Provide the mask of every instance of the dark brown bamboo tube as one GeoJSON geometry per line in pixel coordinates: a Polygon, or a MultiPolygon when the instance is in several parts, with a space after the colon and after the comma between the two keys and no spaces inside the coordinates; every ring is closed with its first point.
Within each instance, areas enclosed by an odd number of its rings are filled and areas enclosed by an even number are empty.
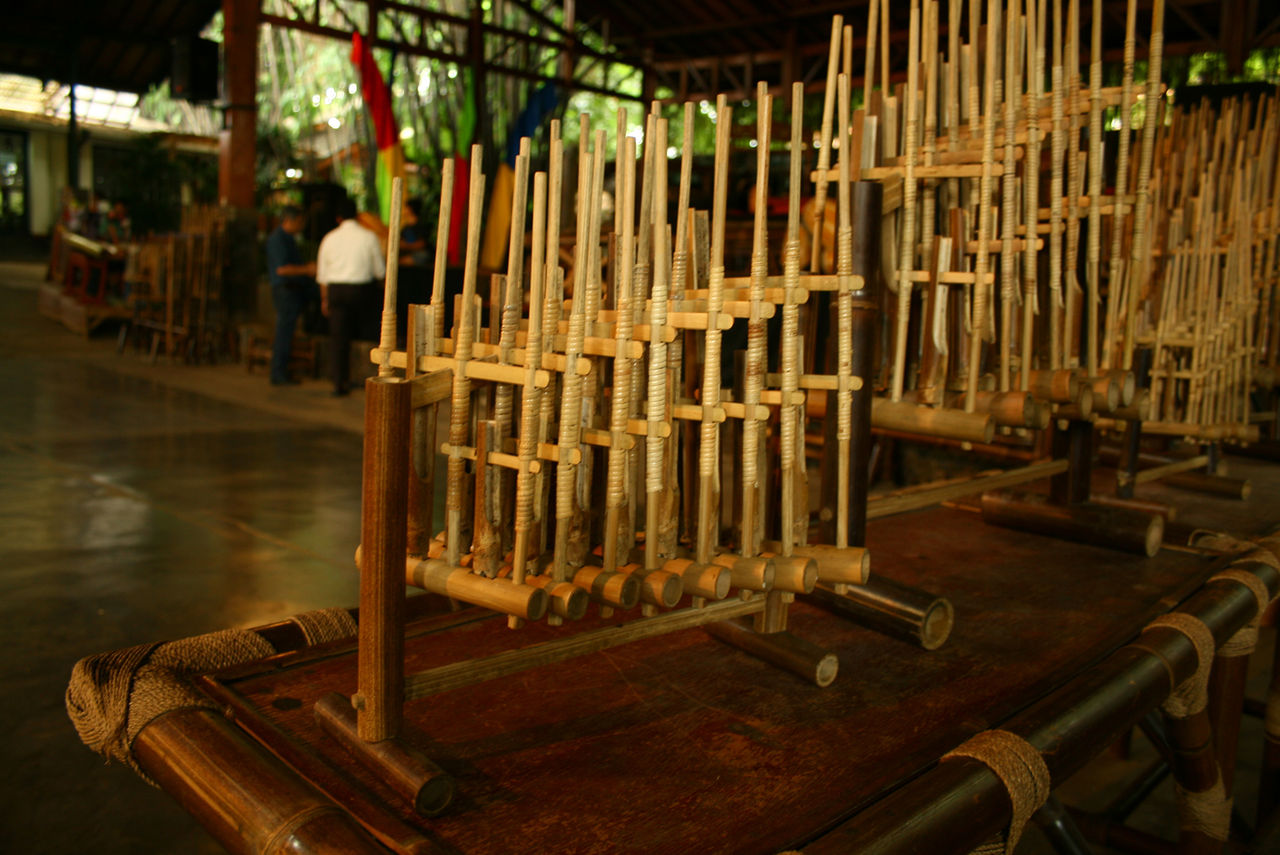
{"type": "Polygon", "coordinates": [[[938,649],[947,640],[954,625],[954,609],[948,600],[902,584],[880,575],[871,575],[864,584],[850,587],[845,594],[838,594],[824,584],[819,584],[811,595],[813,602],[884,634],[928,650],[938,649]]]}
{"type": "Polygon", "coordinates": [[[1225,794],[1228,798],[1232,796],[1240,731],[1243,715],[1249,656],[1219,656],[1215,657],[1209,685],[1209,711],[1217,762],[1220,769],[1225,794]]]}
{"type": "Polygon", "coordinates": [[[809,593],[813,591],[818,579],[818,566],[816,561],[809,557],[796,555],[786,557],[773,555],[768,556],[774,567],[774,589],[794,593],[809,593]]]}
{"type": "Polygon", "coordinates": [[[1273,653],[1272,674],[1264,709],[1264,746],[1261,771],[1259,777],[1256,824],[1259,828],[1273,815],[1280,816],[1276,809],[1280,806],[1280,729],[1276,728],[1280,720],[1280,632],[1276,632],[1273,653]]]}
{"type": "MultiPolygon", "coordinates": [[[[851,373],[864,379],[863,387],[851,393],[851,431],[848,482],[848,545],[865,546],[867,500],[869,489],[869,465],[871,445],[871,410],[875,394],[870,380],[876,373],[882,287],[880,269],[880,233],[883,187],[879,182],[857,181],[852,184],[852,221],[855,225],[852,237],[852,272],[862,277],[863,290],[853,292],[851,373]]],[[[836,510],[838,506],[835,471],[836,459],[835,418],[826,420],[830,435],[824,445],[825,462],[824,470],[830,477],[821,478],[821,537],[827,543],[836,543],[836,510]]],[[[830,353],[835,354],[836,312],[830,313],[830,353]]],[[[835,390],[828,393],[828,411],[834,415],[837,411],[835,390]]],[[[834,356],[827,363],[834,366],[834,356]]]]}
{"type": "MultiPolygon", "coordinates": [[[[869,575],[871,559],[870,551],[864,547],[853,547],[841,548],[831,545],[820,544],[793,547],[793,554],[813,559],[816,563],[818,581],[832,583],[864,584],[869,575]]],[[[777,552],[780,547],[776,542],[765,542],[765,549],[771,552],[777,552]]]]}
{"type": "Polygon", "coordinates": [[[588,565],[578,569],[573,578],[573,583],[587,591],[588,596],[591,601],[627,610],[633,608],[640,602],[640,583],[638,579],[628,574],[605,570],[601,567],[588,565]]]}
{"type": "MultiPolygon", "coordinates": [[[[1210,790],[1219,783],[1220,773],[1213,745],[1213,729],[1207,709],[1181,719],[1165,716],[1165,727],[1173,750],[1172,770],[1175,781],[1185,793],[1178,797],[1184,799],[1210,790]]],[[[1179,831],[1179,852],[1183,855],[1214,855],[1221,852],[1224,841],[1215,839],[1200,829],[1188,828],[1185,821],[1179,831]]]]}
{"type": "Polygon", "coordinates": [[[1057,403],[1067,403],[1076,401],[1081,386],[1079,376],[1075,371],[1064,369],[1056,370],[1035,370],[1030,372],[1030,384],[1027,391],[1039,399],[1057,403]]]}
{"type": "Polygon", "coordinates": [[[136,736],[132,751],[141,768],[229,851],[240,855],[384,855],[385,851],[342,809],[212,709],[181,709],[155,719],[136,736]]]}
{"type": "Polygon", "coordinates": [[[1176,520],[1178,512],[1177,507],[1172,505],[1155,501],[1116,497],[1103,494],[1092,496],[1089,502],[1106,507],[1121,508],[1160,516],[1168,523],[1176,520]]]}
{"type": "Polygon", "coordinates": [[[1104,507],[1090,504],[1054,505],[1035,495],[1017,495],[998,493],[985,493],[982,497],[982,519],[989,524],[1040,534],[1070,541],[1117,549],[1151,557],[1158,551],[1162,542],[1164,527],[1164,517],[1125,509],[1104,507]]]}
{"type": "Polygon", "coordinates": [[[1081,384],[1076,400],[1072,402],[1057,404],[1053,410],[1054,417],[1059,419],[1086,420],[1094,414],[1094,396],[1091,386],[1081,384]]]}
{"type": "Polygon", "coordinates": [[[775,584],[775,569],[771,559],[760,557],[745,557],[728,553],[713,556],[712,562],[730,570],[733,587],[756,591],[771,591],[775,584]]]}
{"type": "Polygon", "coordinates": [[[678,574],[683,578],[684,593],[708,599],[721,600],[729,594],[733,575],[729,569],[718,564],[701,565],[689,559],[680,558],[667,560],[663,569],[678,574]]]}
{"type": "Polygon", "coordinates": [[[407,548],[407,481],[405,474],[409,466],[410,383],[388,377],[366,379],[361,522],[361,541],[365,548],[361,567],[357,694],[359,734],[364,741],[375,742],[393,737],[399,732],[404,698],[403,648],[405,587],[402,567],[407,548]]]}
{"type": "Polygon", "coordinates": [[[525,584],[544,590],[548,595],[548,609],[554,614],[562,618],[579,621],[586,614],[589,598],[586,590],[569,582],[559,582],[549,575],[526,575],[525,584]]]}
{"type": "Polygon", "coordinates": [[[518,584],[506,579],[491,579],[475,574],[464,568],[449,566],[446,561],[438,559],[413,560],[405,559],[405,580],[408,584],[479,606],[530,620],[540,620],[548,609],[548,594],[541,589],[525,584],[518,584]]]}
{"type": "Polygon", "coordinates": [[[1166,476],[1160,479],[1163,484],[1181,489],[1199,492],[1231,499],[1247,500],[1252,493],[1251,482],[1247,479],[1216,475],[1200,472],[1183,472],[1166,476]]]}
{"type": "MultiPolygon", "coordinates": [[[[1050,498],[1057,505],[1073,505],[1088,501],[1092,488],[1093,449],[1094,431],[1091,423],[1083,420],[1071,419],[1064,428],[1061,424],[1051,435],[1052,456],[1057,460],[1067,459],[1068,471],[1050,478],[1050,498]]],[[[1089,391],[1087,385],[1082,392],[1082,397],[1087,397],[1089,391]]]]}
{"type": "Polygon", "coordinates": [[[387,784],[421,815],[434,816],[444,811],[452,801],[455,791],[454,779],[418,750],[396,738],[370,744],[356,736],[356,714],[348,699],[337,693],[329,693],[319,699],[314,706],[315,720],[326,733],[345,748],[380,780],[387,784]]]}
{"type": "Polygon", "coordinates": [[[712,636],[768,663],[787,670],[820,687],[828,687],[835,679],[838,672],[838,659],[834,654],[786,631],[771,633],[759,633],[737,620],[707,624],[704,628],[712,636]]]}
{"type": "MultiPolygon", "coordinates": [[[[1066,780],[1094,757],[1101,747],[1111,744],[1167,698],[1174,686],[1191,676],[1196,666],[1196,651],[1184,635],[1166,627],[1153,627],[1142,634],[1139,642],[1125,647],[1000,726],[1019,735],[1040,750],[1054,782],[1066,780]]],[[[937,855],[969,852],[1008,825],[1011,811],[1007,789],[985,765],[962,757],[943,762],[804,847],[806,855],[856,852],[860,855],[904,855],[921,851],[937,855]]],[[[1256,609],[1256,598],[1242,584],[1219,582],[1205,585],[1179,608],[1207,623],[1219,643],[1229,637],[1248,621],[1256,609]]],[[[1280,578],[1272,568],[1254,564],[1247,568],[1265,581],[1273,595],[1280,587],[1280,578]]]]}

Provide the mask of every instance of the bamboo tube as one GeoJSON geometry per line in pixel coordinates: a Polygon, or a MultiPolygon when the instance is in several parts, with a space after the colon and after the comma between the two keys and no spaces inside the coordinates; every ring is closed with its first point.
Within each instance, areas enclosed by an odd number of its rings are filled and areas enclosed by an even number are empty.
{"type": "Polygon", "coordinates": [[[634,576],[590,565],[586,565],[576,571],[573,578],[573,583],[586,591],[591,601],[625,610],[633,608],[639,603],[640,593],[640,580],[634,576]]]}
{"type": "MultiPolygon", "coordinates": [[[[1039,121],[1040,103],[1043,93],[1046,31],[1045,0],[1028,0],[1026,9],[1027,37],[1028,45],[1026,66],[1028,81],[1027,125],[1028,145],[1023,194],[1025,203],[1024,223],[1028,229],[1037,224],[1038,216],[1042,142],[1039,121]]],[[[1025,250],[1023,272],[1023,358],[1021,364],[1021,388],[1031,392],[1032,354],[1034,327],[1034,316],[1039,314],[1038,261],[1038,250],[1029,240],[1025,250]]]]}
{"type": "Polygon", "coordinates": [[[1027,390],[1036,397],[1045,400],[1061,403],[1073,402],[1078,398],[1081,386],[1079,373],[1071,370],[1060,369],[1056,370],[1031,371],[1027,390]]]}
{"type": "MultiPolygon", "coordinates": [[[[891,401],[901,401],[904,388],[908,325],[910,316],[912,288],[910,274],[915,268],[916,216],[916,159],[919,146],[918,139],[918,74],[920,47],[920,13],[919,0],[911,0],[909,24],[908,77],[905,101],[905,170],[898,278],[893,289],[897,296],[897,315],[894,342],[894,359],[890,392],[891,401]]],[[[841,221],[841,231],[852,230],[847,217],[841,221]]],[[[850,176],[842,167],[841,184],[846,186],[850,176]]],[[[847,189],[842,189],[844,211],[848,210],[847,189]]],[[[847,138],[844,134],[844,114],[842,114],[842,149],[847,138]]],[[[846,157],[842,151],[842,165],[851,159],[852,152],[846,157]]],[[[852,273],[851,269],[840,272],[852,273]]]]}
{"type": "Polygon", "coordinates": [[[637,564],[628,564],[619,567],[618,572],[632,576],[639,582],[640,601],[647,606],[658,607],[669,609],[675,607],[683,594],[683,578],[678,574],[662,569],[649,569],[637,564]]]}
{"type": "Polygon", "coordinates": [[[1090,378],[1099,374],[1098,346],[1101,232],[1101,201],[1103,178],[1102,74],[1102,2],[1093,2],[1092,8],[1091,48],[1090,55],[1090,106],[1088,132],[1089,146],[1088,175],[1089,201],[1086,283],[1087,293],[1087,352],[1086,367],[1090,378]]]}
{"type": "Polygon", "coordinates": [[[454,371],[450,419],[450,446],[455,450],[449,453],[446,488],[447,560],[450,566],[457,566],[462,554],[461,542],[465,463],[457,450],[467,444],[470,422],[470,403],[471,385],[466,370],[471,354],[471,347],[474,335],[473,316],[483,204],[484,178],[482,167],[482,147],[472,146],[466,259],[463,290],[454,355],[454,371]]]}
{"type": "Polygon", "coordinates": [[[1017,69],[1018,64],[1016,0],[1007,0],[1004,54],[1004,147],[1001,214],[1002,222],[1001,263],[1001,317],[999,391],[1009,391],[1011,387],[1011,363],[1016,314],[1015,306],[1021,295],[1017,278],[1017,259],[1014,242],[1017,225],[1015,145],[1018,96],[1017,69]]]}
{"type": "MultiPolygon", "coordinates": [[[[747,347],[743,385],[743,404],[749,409],[759,406],[766,372],[766,323],[762,310],[769,259],[767,228],[769,173],[769,160],[771,156],[772,101],[767,84],[761,81],[757,89],[757,155],[755,209],[751,263],[750,314],[747,325],[747,347]]],[[[741,515],[740,550],[742,555],[751,556],[757,553],[763,530],[763,488],[759,467],[764,425],[755,419],[745,419],[742,424],[741,461],[741,515]]]]}
{"type": "MultiPolygon", "coordinates": [[[[529,582],[518,585],[503,579],[491,579],[477,575],[462,567],[453,566],[439,559],[407,559],[405,580],[407,584],[485,608],[530,620],[539,620],[546,614],[549,603],[547,592],[530,584],[534,577],[529,577],[529,582]]],[[[357,563],[361,563],[363,555],[357,550],[357,563]]]]}
{"type": "Polygon", "coordinates": [[[517,475],[514,525],[515,533],[511,579],[517,584],[524,582],[526,562],[530,552],[534,521],[535,475],[530,468],[536,454],[538,439],[537,417],[541,411],[541,396],[533,382],[534,372],[542,354],[542,307],[546,267],[542,262],[547,240],[546,228],[547,174],[538,171],[534,177],[533,204],[533,232],[530,277],[530,312],[526,342],[526,377],[522,394],[519,445],[520,468],[517,475]]]}
{"type": "Polygon", "coordinates": [[[728,568],[715,563],[703,565],[686,558],[672,558],[665,563],[663,569],[681,576],[685,593],[706,599],[720,600],[728,595],[732,582],[732,574],[728,568]]]}
{"type": "Polygon", "coordinates": [[[838,80],[841,153],[839,164],[838,195],[837,268],[841,284],[837,297],[837,339],[836,343],[838,388],[836,395],[837,408],[836,425],[837,454],[836,543],[840,546],[848,546],[849,463],[852,432],[852,393],[847,379],[852,376],[853,349],[852,345],[853,329],[852,284],[849,279],[852,273],[853,255],[850,174],[852,155],[849,133],[849,79],[841,76],[838,80]]]}
{"type": "Polygon", "coordinates": [[[812,557],[795,555],[787,557],[768,555],[774,567],[774,589],[792,593],[811,593],[818,580],[818,564],[812,557]]]}
{"type": "Polygon", "coordinates": [[[1163,484],[1174,487],[1237,500],[1248,500],[1252,491],[1251,482],[1247,479],[1230,477],[1202,472],[1184,472],[1170,475],[1160,479],[1163,484]]]}
{"type": "MultiPolygon", "coordinates": [[[[720,404],[720,331],[709,323],[705,338],[704,367],[702,389],[703,418],[701,424],[699,451],[699,489],[696,561],[700,564],[709,564],[714,554],[717,537],[717,493],[715,481],[719,454],[719,433],[717,422],[705,416],[720,404]]],[[[721,305],[724,274],[724,239],[728,175],[729,139],[732,111],[721,95],[717,103],[715,173],[709,278],[708,314],[712,319],[718,313],[721,305]]]]}
{"type": "Polygon", "coordinates": [[[585,589],[567,581],[560,582],[548,575],[530,575],[526,581],[527,585],[544,590],[548,596],[548,608],[551,613],[568,620],[579,620],[585,616],[589,599],[588,593],[585,589]]]}
{"type": "Polygon", "coordinates": [[[808,520],[808,496],[803,484],[807,476],[803,462],[803,446],[799,447],[801,464],[797,466],[797,447],[803,440],[803,404],[788,404],[798,390],[800,370],[799,311],[797,296],[800,268],[800,249],[799,218],[801,202],[802,162],[803,84],[797,81],[792,88],[791,99],[792,113],[787,236],[784,251],[784,289],[781,332],[780,385],[784,403],[780,411],[781,547],[782,556],[790,556],[795,541],[803,539],[808,520]]]}
{"type": "Polygon", "coordinates": [[[1088,377],[1095,411],[1108,413],[1113,412],[1121,406],[1123,387],[1123,381],[1112,376],[1088,377]]]}
{"type": "MultiPolygon", "coordinates": [[[[614,363],[611,424],[613,443],[609,457],[606,494],[606,518],[602,557],[604,569],[616,571],[621,528],[626,516],[627,494],[626,487],[627,461],[630,451],[622,449],[621,442],[627,421],[630,417],[633,361],[619,356],[614,363]]],[[[615,277],[618,319],[615,331],[620,353],[624,344],[629,342],[634,319],[631,290],[634,259],[634,212],[635,140],[621,135],[618,142],[622,151],[621,168],[616,175],[620,242],[618,268],[615,277]]]]}
{"type": "MultiPolygon", "coordinates": [[[[831,132],[838,67],[837,59],[843,25],[843,16],[833,15],[828,62],[820,142],[818,150],[818,172],[823,176],[815,183],[814,214],[814,224],[811,254],[811,270],[815,273],[823,272],[821,262],[823,249],[821,243],[828,188],[826,174],[830,167],[831,132]]],[[[871,57],[874,50],[875,24],[879,4],[874,0],[869,5],[868,46],[868,69],[864,91],[864,104],[869,96],[871,87],[871,57]]]]}
{"type": "Polygon", "coordinates": [[[984,391],[977,394],[976,411],[988,413],[996,425],[1012,427],[1033,427],[1039,415],[1033,397],[1026,393],[1014,391],[1002,392],[984,391]]]}
{"type": "MultiPolygon", "coordinates": [[[[658,432],[658,426],[670,423],[666,410],[668,379],[668,359],[666,345],[658,335],[650,342],[647,408],[647,417],[651,430],[646,442],[646,516],[645,569],[652,572],[657,571],[662,561],[659,530],[662,526],[662,494],[664,489],[665,459],[665,439],[658,432]]],[[[654,124],[654,212],[652,222],[641,222],[641,229],[652,229],[653,245],[653,288],[649,320],[653,328],[660,330],[666,325],[670,283],[668,266],[670,258],[669,235],[666,223],[667,199],[667,121],[659,118],[654,124]]]]}
{"type": "MultiPolygon", "coordinates": [[[[523,307],[523,270],[525,223],[526,219],[530,144],[529,137],[521,137],[515,164],[508,253],[508,262],[499,333],[499,363],[511,365],[516,335],[523,307]]],[[[494,418],[497,424],[497,433],[500,440],[505,440],[511,433],[513,418],[513,387],[508,384],[498,384],[494,391],[494,418]]]]}
{"type": "Polygon", "coordinates": [[[972,329],[970,334],[968,376],[966,388],[965,412],[972,414],[975,410],[980,368],[981,346],[989,320],[990,294],[986,278],[988,263],[987,242],[991,233],[991,191],[994,142],[997,36],[995,23],[998,18],[999,0],[988,0],[988,22],[984,78],[986,82],[981,120],[983,140],[982,147],[982,172],[979,184],[979,214],[978,237],[979,249],[975,261],[975,283],[973,292],[972,329]]]}
{"type": "Polygon", "coordinates": [[[752,629],[737,620],[705,624],[706,631],[714,637],[778,667],[783,668],[820,687],[827,687],[836,679],[839,661],[835,655],[788,632],[762,633],[752,629]]]}
{"type": "Polygon", "coordinates": [[[874,398],[872,402],[872,426],[879,428],[949,438],[972,442],[989,443],[994,437],[994,422],[989,414],[976,412],[977,396],[976,390],[972,396],[974,408],[963,411],[922,406],[906,401],[895,402],[881,398],[874,398]]]}
{"type": "Polygon", "coordinates": [[[397,177],[392,180],[390,218],[386,255],[384,296],[381,320],[378,373],[380,377],[389,377],[394,373],[389,361],[389,356],[396,349],[397,327],[397,290],[399,263],[400,227],[403,203],[403,178],[397,177]]]}
{"type": "Polygon", "coordinates": [[[357,760],[407,802],[419,816],[437,816],[451,804],[456,789],[455,780],[420,751],[402,740],[395,738],[374,742],[365,741],[356,734],[356,711],[347,698],[337,693],[328,693],[315,702],[314,716],[321,729],[355,756],[357,760]]]}
{"type": "Polygon", "coordinates": [[[1152,31],[1150,35],[1144,121],[1139,161],[1134,221],[1133,251],[1131,262],[1136,278],[1131,280],[1124,343],[1123,358],[1120,368],[1131,369],[1137,326],[1138,300],[1148,272],[1149,258],[1144,250],[1150,216],[1150,181],[1156,129],[1159,123],[1160,83],[1163,41],[1164,0],[1153,0],[1152,13],[1152,31]]]}
{"type": "MultiPolygon", "coordinates": [[[[1079,107],[1078,99],[1081,82],[1079,72],[1079,11],[1078,0],[1068,0],[1066,27],[1065,75],[1067,88],[1066,189],[1068,199],[1077,200],[1081,194],[1079,107]]],[[[1074,368],[1080,366],[1075,357],[1081,338],[1077,332],[1076,306],[1081,292],[1078,280],[1079,233],[1079,205],[1071,204],[1066,206],[1066,225],[1064,270],[1063,365],[1074,368]]]]}
{"type": "MultiPolygon", "coordinates": [[[[570,535],[577,515],[576,466],[566,452],[579,446],[581,429],[583,385],[581,376],[574,369],[563,374],[558,443],[562,457],[556,468],[556,528],[554,541],[552,575],[558,581],[565,581],[570,575],[569,563],[570,535]]],[[[593,154],[587,151],[580,162],[577,198],[577,221],[574,272],[574,288],[565,353],[568,366],[576,369],[577,360],[582,357],[586,322],[586,293],[588,289],[588,242],[591,229],[589,219],[592,207],[588,198],[591,188],[593,154]]]]}
{"type": "Polygon", "coordinates": [[[746,557],[727,554],[721,554],[714,557],[712,562],[730,570],[733,587],[754,591],[765,592],[772,590],[775,583],[775,570],[774,563],[771,559],[760,557],[746,557]]]}
{"type": "Polygon", "coordinates": [[[1052,126],[1051,131],[1050,233],[1049,254],[1050,334],[1050,369],[1070,368],[1063,360],[1063,309],[1064,305],[1062,277],[1063,200],[1064,192],[1063,182],[1066,141],[1064,125],[1065,119],[1064,91],[1066,87],[1062,55],[1062,15],[1061,0],[1053,0],[1053,29],[1051,99],[1052,126]]]}
{"type": "MultiPolygon", "coordinates": [[[[550,130],[547,200],[546,241],[544,268],[544,299],[542,309],[542,329],[549,333],[558,328],[563,295],[563,275],[558,263],[563,173],[563,149],[559,134],[559,120],[552,119],[550,130]]],[[[538,543],[543,547],[546,543],[547,514],[544,509],[549,506],[549,480],[539,473],[534,478],[535,518],[539,532],[538,543]]],[[[555,414],[554,387],[540,398],[538,428],[538,443],[545,443],[551,435],[555,414]]]]}
{"type": "Polygon", "coordinates": [[[404,693],[403,639],[404,635],[404,590],[397,565],[406,551],[407,511],[407,480],[403,476],[408,464],[409,438],[409,384],[391,377],[366,380],[366,393],[361,516],[362,542],[369,544],[369,561],[361,566],[360,601],[363,619],[360,623],[357,674],[360,709],[357,732],[361,741],[376,742],[396,736],[401,728],[404,693]]]}
{"type": "Polygon", "coordinates": [[[811,601],[882,633],[928,650],[938,649],[946,642],[954,625],[954,609],[948,600],[895,582],[887,577],[876,575],[868,578],[865,584],[850,588],[842,594],[825,585],[820,585],[812,592],[811,601]]]}
{"type": "MultiPolygon", "coordinates": [[[[847,547],[842,549],[831,545],[821,544],[796,546],[795,555],[815,561],[817,578],[819,582],[848,585],[861,585],[869,578],[870,565],[870,551],[864,547],[847,547]]],[[[775,548],[773,544],[765,543],[765,549],[770,550],[775,548]]]]}
{"type": "Polygon", "coordinates": [[[1086,504],[1053,505],[1036,496],[1014,496],[996,493],[985,493],[982,497],[983,522],[1073,541],[1108,547],[1152,557],[1158,552],[1163,538],[1164,517],[1116,508],[1103,508],[1086,504]]]}

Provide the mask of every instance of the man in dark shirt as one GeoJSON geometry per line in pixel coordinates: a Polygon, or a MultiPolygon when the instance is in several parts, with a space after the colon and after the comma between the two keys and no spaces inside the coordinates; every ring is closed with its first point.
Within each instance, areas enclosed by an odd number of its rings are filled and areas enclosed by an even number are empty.
{"type": "Polygon", "coordinates": [[[299,317],[310,301],[314,288],[311,278],[316,270],[314,264],[304,264],[295,237],[304,227],[305,221],[301,211],[294,206],[284,208],[279,226],[271,233],[266,242],[266,257],[276,315],[276,322],[270,370],[270,382],[274,385],[290,385],[299,382],[290,378],[288,368],[294,332],[299,317]]]}

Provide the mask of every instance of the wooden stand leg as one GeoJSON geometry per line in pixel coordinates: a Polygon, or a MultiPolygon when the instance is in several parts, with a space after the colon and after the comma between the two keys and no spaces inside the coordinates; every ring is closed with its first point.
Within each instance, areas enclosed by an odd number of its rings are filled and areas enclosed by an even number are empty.
{"type": "Polygon", "coordinates": [[[404,672],[403,655],[407,505],[407,480],[405,476],[409,460],[410,384],[394,378],[369,378],[366,385],[361,531],[362,541],[357,706],[359,738],[374,743],[393,737],[399,733],[404,699],[404,672]]]}
{"type": "MultiPolygon", "coordinates": [[[[1138,468],[1141,434],[1141,419],[1135,419],[1126,423],[1120,461],[1118,465],[1116,495],[1120,498],[1133,499],[1138,468]]],[[[1149,387],[1152,352],[1149,346],[1135,349],[1133,367],[1138,390],[1144,390],[1149,387]]]]}
{"type": "Polygon", "coordinates": [[[861,624],[895,638],[921,647],[926,650],[933,650],[945,643],[954,625],[954,609],[948,600],[878,575],[872,575],[865,584],[848,586],[845,594],[839,594],[826,585],[820,583],[811,596],[813,602],[848,617],[861,624]]]}
{"type": "Polygon", "coordinates": [[[1069,467],[1066,472],[1052,477],[1050,484],[1050,498],[1056,505],[1072,505],[1087,502],[1091,493],[1093,438],[1093,424],[1087,420],[1068,420],[1066,429],[1055,429],[1053,436],[1053,455],[1055,459],[1067,459],[1069,467]]]}
{"type": "Polygon", "coordinates": [[[357,736],[356,713],[347,699],[336,693],[330,693],[317,700],[314,710],[317,722],[323,730],[350,752],[364,765],[408,802],[416,812],[425,816],[437,816],[451,803],[455,790],[454,779],[423,754],[396,738],[370,743],[357,736]]]}
{"type": "MultiPolygon", "coordinates": [[[[1220,784],[1220,773],[1213,745],[1213,733],[1208,710],[1206,709],[1182,719],[1166,716],[1166,726],[1173,748],[1173,776],[1181,792],[1178,798],[1190,800],[1210,791],[1220,784]]],[[[1215,855],[1222,851],[1226,833],[1223,829],[1221,840],[1203,828],[1193,826],[1183,817],[1179,838],[1179,852],[1185,855],[1215,855]]],[[[1180,815],[1184,807],[1179,804],[1180,815]]]]}
{"type": "Polygon", "coordinates": [[[1264,721],[1267,725],[1264,732],[1264,751],[1258,791],[1257,826],[1261,827],[1280,807],[1280,632],[1277,632],[1273,656],[1271,681],[1265,705],[1264,721]]]}
{"type": "Polygon", "coordinates": [[[709,634],[762,660],[787,670],[820,687],[829,686],[837,676],[838,661],[835,655],[786,631],[770,633],[759,633],[737,620],[709,624],[704,627],[709,634]]]}

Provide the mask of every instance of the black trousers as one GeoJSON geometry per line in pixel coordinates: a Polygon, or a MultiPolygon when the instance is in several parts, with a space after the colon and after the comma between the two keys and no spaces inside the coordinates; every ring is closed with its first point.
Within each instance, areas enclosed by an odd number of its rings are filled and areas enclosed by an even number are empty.
{"type": "Polygon", "coordinates": [[[328,285],[329,322],[332,350],[331,376],[335,391],[344,392],[350,388],[350,347],[352,340],[364,326],[372,307],[376,311],[377,289],[370,284],[335,284],[328,285]]]}

